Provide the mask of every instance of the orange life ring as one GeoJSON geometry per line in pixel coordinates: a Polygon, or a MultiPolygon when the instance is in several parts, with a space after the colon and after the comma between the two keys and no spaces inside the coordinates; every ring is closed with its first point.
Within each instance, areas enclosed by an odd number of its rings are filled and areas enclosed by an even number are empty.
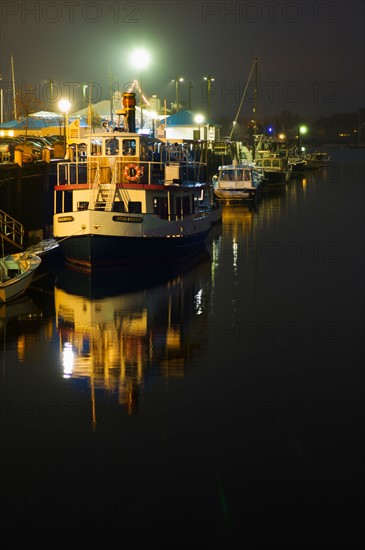
{"type": "Polygon", "coordinates": [[[134,164],[129,164],[125,167],[124,172],[124,177],[129,181],[134,182],[140,179],[141,176],[143,176],[143,168],[138,165],[134,164]]]}

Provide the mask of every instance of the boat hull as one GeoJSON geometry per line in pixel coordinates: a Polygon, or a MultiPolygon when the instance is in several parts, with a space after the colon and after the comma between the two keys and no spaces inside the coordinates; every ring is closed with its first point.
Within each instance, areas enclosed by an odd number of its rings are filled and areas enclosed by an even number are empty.
{"type": "Polygon", "coordinates": [[[233,189],[227,189],[217,188],[214,192],[217,198],[221,201],[227,202],[228,201],[239,201],[254,200],[257,194],[256,190],[252,189],[248,190],[244,189],[240,190],[236,189],[232,190],[233,189]]]}
{"type": "Polygon", "coordinates": [[[289,178],[289,174],[287,172],[283,172],[279,171],[275,172],[274,171],[270,172],[265,171],[265,177],[267,185],[269,188],[274,186],[276,187],[280,186],[284,186],[287,182],[289,178]]]}
{"type": "Polygon", "coordinates": [[[209,212],[186,217],[182,220],[177,219],[173,221],[161,218],[155,215],[145,214],[119,214],[115,212],[97,211],[79,211],[54,216],[54,236],[59,245],[66,262],[89,272],[92,268],[123,265],[134,263],[143,263],[160,259],[172,259],[203,246],[211,226],[211,220],[209,212]]]}
{"type": "Polygon", "coordinates": [[[60,243],[67,264],[83,271],[90,271],[98,268],[155,262],[159,260],[175,260],[188,255],[204,248],[209,230],[189,236],[173,237],[145,237],[141,238],[129,237],[118,237],[89,234],[91,235],[74,236],[66,239],[60,243]]]}

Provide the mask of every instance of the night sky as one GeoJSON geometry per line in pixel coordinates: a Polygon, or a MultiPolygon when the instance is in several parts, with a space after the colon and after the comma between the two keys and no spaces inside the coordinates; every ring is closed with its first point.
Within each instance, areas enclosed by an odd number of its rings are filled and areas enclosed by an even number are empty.
{"type": "MultiPolygon", "coordinates": [[[[67,95],[67,89],[74,88],[74,108],[82,108],[81,84],[94,82],[94,100],[108,99],[108,67],[109,63],[115,89],[125,90],[133,79],[140,78],[141,72],[130,64],[130,53],[141,46],[150,52],[151,62],[142,72],[143,91],[148,96],[155,94],[169,106],[175,98],[174,77],[185,77],[179,88],[181,101],[188,102],[188,81],[192,81],[191,100],[193,109],[206,114],[206,85],[203,81],[204,76],[214,77],[211,90],[211,118],[234,120],[256,52],[258,56],[259,112],[274,116],[285,110],[305,116],[355,111],[364,106],[364,76],[365,56],[364,37],[365,3],[361,1],[296,1],[280,2],[275,0],[238,2],[201,1],[144,1],[120,2],[109,0],[96,2],[66,1],[50,2],[1,2],[1,67],[6,105],[11,104],[11,56],[13,56],[16,84],[29,83],[37,87],[41,100],[49,97],[49,80],[53,81],[58,98],[67,95]]],[[[242,116],[249,116],[252,108],[252,91],[250,87],[242,109],[242,116]]]]}

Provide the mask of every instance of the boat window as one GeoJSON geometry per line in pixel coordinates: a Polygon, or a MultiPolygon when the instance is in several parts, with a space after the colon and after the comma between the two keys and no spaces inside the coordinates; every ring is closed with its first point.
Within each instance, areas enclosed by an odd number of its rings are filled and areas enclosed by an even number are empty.
{"type": "Polygon", "coordinates": [[[118,139],[114,137],[115,138],[113,138],[106,140],[106,145],[105,143],[106,149],[106,155],[114,155],[118,154],[119,150],[119,143],[118,139]]]}
{"type": "Polygon", "coordinates": [[[76,145],[77,157],[79,161],[80,162],[84,162],[86,161],[87,153],[87,146],[85,143],[81,143],[83,144],[76,145]]]}
{"type": "Polygon", "coordinates": [[[134,139],[123,139],[123,145],[122,147],[123,155],[129,155],[127,156],[135,155],[136,153],[136,140],[134,139]]]}
{"type": "Polygon", "coordinates": [[[280,161],[278,160],[274,160],[272,164],[273,164],[274,167],[279,167],[280,165],[280,161]]]}
{"type": "Polygon", "coordinates": [[[191,203],[189,194],[185,196],[181,197],[176,197],[176,214],[178,217],[190,214],[191,213],[190,206],[191,203]]]}
{"type": "Polygon", "coordinates": [[[249,170],[245,170],[244,173],[244,180],[246,181],[250,181],[251,179],[250,171],[249,170]]]}
{"type": "Polygon", "coordinates": [[[88,209],[89,202],[85,201],[79,201],[77,204],[77,210],[79,211],[83,211],[88,209]]]}
{"type": "Polygon", "coordinates": [[[235,172],[231,170],[225,170],[227,171],[222,171],[221,178],[221,180],[226,181],[235,181],[235,172]]]}
{"type": "Polygon", "coordinates": [[[129,213],[142,213],[142,203],[139,201],[129,201],[128,204],[128,209],[129,213]]]}
{"type": "Polygon", "coordinates": [[[124,203],[123,201],[116,201],[114,202],[113,211],[115,212],[119,212],[123,213],[125,212],[125,208],[124,203]]]}
{"type": "Polygon", "coordinates": [[[102,140],[100,139],[92,139],[91,142],[91,155],[101,155],[102,153],[102,140]]]}
{"type": "MultiPolygon", "coordinates": [[[[153,213],[157,215],[161,218],[163,219],[167,219],[168,217],[168,212],[167,197],[154,197],[153,200],[153,213]]],[[[177,211],[177,215],[179,215],[178,209],[177,211]]]]}
{"type": "Polygon", "coordinates": [[[243,178],[243,170],[240,169],[236,171],[236,174],[237,180],[242,180],[243,178]]]}
{"type": "Polygon", "coordinates": [[[269,167],[271,166],[271,161],[269,160],[264,160],[264,166],[269,167]]]}

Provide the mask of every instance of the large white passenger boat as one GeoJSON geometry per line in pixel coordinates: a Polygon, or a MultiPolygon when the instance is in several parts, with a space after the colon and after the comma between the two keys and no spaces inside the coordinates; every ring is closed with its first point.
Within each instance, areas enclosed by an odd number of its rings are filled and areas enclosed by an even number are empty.
{"type": "Polygon", "coordinates": [[[206,178],[206,166],[202,161],[201,151],[191,143],[184,144],[160,142],[149,142],[148,137],[135,132],[135,93],[124,93],[123,98],[123,109],[117,113],[123,117],[123,126],[119,125],[111,131],[89,132],[74,121],[69,128],[67,161],[58,163],[54,199],[53,233],[68,263],[79,269],[89,271],[94,268],[108,266],[176,258],[196,251],[204,246],[211,224],[210,208],[202,209],[198,199],[204,190],[209,188],[206,178]]]}

